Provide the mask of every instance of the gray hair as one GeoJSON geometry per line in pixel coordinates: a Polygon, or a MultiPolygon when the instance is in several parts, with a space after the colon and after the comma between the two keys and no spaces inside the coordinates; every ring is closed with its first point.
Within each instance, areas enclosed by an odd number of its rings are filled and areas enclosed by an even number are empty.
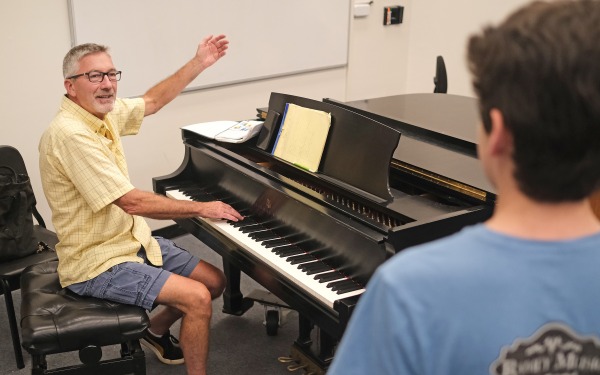
{"type": "Polygon", "coordinates": [[[108,47],[106,46],[93,43],[86,43],[74,47],[66,54],[63,60],[63,77],[66,78],[70,76],[75,74],[79,68],[79,61],[84,57],[90,54],[102,52],[108,54],[108,47]]]}

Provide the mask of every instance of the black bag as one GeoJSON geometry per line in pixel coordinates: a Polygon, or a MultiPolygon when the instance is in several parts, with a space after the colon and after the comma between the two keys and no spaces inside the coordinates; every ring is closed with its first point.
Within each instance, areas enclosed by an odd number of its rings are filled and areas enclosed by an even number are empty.
{"type": "Polygon", "coordinates": [[[12,168],[5,166],[0,166],[0,261],[12,260],[26,256],[36,252],[38,248],[37,240],[34,234],[33,219],[32,211],[35,204],[35,199],[29,177],[24,174],[17,174],[12,168]]]}

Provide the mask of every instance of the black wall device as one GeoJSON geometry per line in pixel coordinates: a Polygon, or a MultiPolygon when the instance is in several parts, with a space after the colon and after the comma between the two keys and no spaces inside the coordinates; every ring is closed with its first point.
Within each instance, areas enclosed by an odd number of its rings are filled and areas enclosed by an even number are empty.
{"type": "Polygon", "coordinates": [[[383,24],[387,26],[388,25],[398,24],[402,23],[403,19],[403,13],[404,7],[402,6],[391,6],[387,7],[384,7],[384,17],[383,24]]]}

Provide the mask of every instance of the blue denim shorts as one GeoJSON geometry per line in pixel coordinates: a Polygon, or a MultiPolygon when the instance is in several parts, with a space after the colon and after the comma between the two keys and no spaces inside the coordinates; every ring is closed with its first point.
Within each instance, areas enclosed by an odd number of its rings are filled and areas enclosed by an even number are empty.
{"type": "Polygon", "coordinates": [[[137,255],[143,259],[145,263],[126,262],[114,266],[94,278],[84,282],[73,284],[67,287],[72,291],[83,296],[90,296],[127,304],[140,306],[146,309],[151,310],[157,297],[170,274],[176,274],[188,277],[200,260],[171,241],[160,237],[155,237],[161,249],[163,261],[163,267],[152,266],[147,260],[145,251],[142,249],[137,255]]]}

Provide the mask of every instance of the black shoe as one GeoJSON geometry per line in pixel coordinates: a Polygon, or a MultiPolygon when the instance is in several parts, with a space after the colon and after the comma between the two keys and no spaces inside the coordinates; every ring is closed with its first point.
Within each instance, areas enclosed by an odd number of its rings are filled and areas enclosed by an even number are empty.
{"type": "Polygon", "coordinates": [[[141,340],[141,344],[152,351],[162,363],[174,365],[184,363],[183,353],[179,345],[179,341],[168,332],[160,337],[155,336],[148,331],[147,330],[145,335],[141,340]]]}

